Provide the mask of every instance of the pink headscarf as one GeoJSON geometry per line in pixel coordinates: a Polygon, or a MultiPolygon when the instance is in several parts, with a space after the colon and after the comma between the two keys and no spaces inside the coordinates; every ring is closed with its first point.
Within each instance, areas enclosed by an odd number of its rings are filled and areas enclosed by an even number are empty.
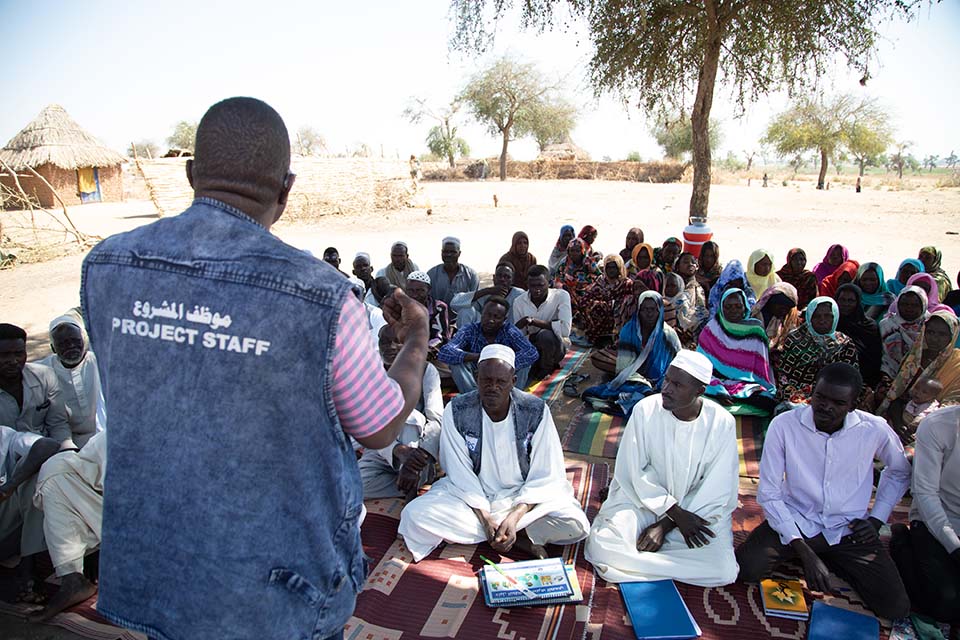
{"type": "MultiPolygon", "coordinates": [[[[954,309],[939,302],[939,296],[938,283],[930,274],[921,272],[915,274],[909,278],[905,286],[918,286],[921,281],[928,285],[929,291],[927,295],[928,311],[931,314],[936,311],[948,311],[955,315],[954,309]]],[[[896,299],[891,305],[887,312],[886,316],[896,315],[898,314],[896,299]]]]}
{"type": "Polygon", "coordinates": [[[835,272],[844,263],[848,261],[849,255],[849,251],[841,245],[837,244],[830,246],[821,262],[814,267],[813,272],[816,277],[818,284],[822,282],[825,278],[835,272]],[[840,264],[836,266],[832,266],[829,262],[830,255],[838,246],[842,252],[842,259],[840,264]]]}

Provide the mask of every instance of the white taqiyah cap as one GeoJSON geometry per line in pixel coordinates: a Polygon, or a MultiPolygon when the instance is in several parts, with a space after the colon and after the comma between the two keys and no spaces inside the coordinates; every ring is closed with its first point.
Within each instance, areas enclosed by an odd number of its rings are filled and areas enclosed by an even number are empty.
{"type": "Polygon", "coordinates": [[[478,363],[488,359],[497,359],[501,360],[515,368],[515,353],[510,347],[499,344],[490,344],[483,348],[480,354],[478,363]]]}
{"type": "Polygon", "coordinates": [[[426,272],[422,271],[412,271],[407,277],[407,281],[412,280],[422,282],[428,285],[431,285],[431,278],[426,272]]]}
{"type": "Polygon", "coordinates": [[[670,365],[686,372],[705,385],[709,385],[712,379],[713,367],[711,362],[704,354],[694,351],[686,349],[681,349],[673,360],[670,365]]]}

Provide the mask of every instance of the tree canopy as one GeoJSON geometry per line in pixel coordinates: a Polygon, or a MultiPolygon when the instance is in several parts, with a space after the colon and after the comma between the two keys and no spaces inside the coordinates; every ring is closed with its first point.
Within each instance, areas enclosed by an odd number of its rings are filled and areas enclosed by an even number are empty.
{"type": "Polygon", "coordinates": [[[437,156],[446,158],[451,168],[455,167],[455,160],[457,156],[467,156],[470,152],[469,146],[463,138],[458,136],[458,128],[454,123],[463,103],[459,98],[455,98],[447,105],[441,108],[431,107],[425,99],[413,97],[403,114],[410,122],[417,123],[427,118],[438,123],[430,129],[426,138],[426,144],[431,153],[437,156]]]}
{"type": "Polygon", "coordinates": [[[840,153],[845,149],[853,150],[854,145],[860,154],[876,151],[873,155],[879,155],[886,148],[889,134],[886,129],[887,115],[875,100],[857,98],[849,94],[841,94],[828,99],[816,97],[804,97],[797,101],[785,111],[774,118],[767,128],[764,143],[771,145],[782,158],[815,150],[820,156],[820,169],[817,188],[824,189],[828,161],[838,159],[840,153]],[[874,145],[881,142],[882,146],[877,151],[874,145]]]}
{"type": "Polygon", "coordinates": [[[134,143],[127,149],[127,155],[132,158],[138,156],[144,158],[152,159],[160,157],[160,150],[158,146],[154,141],[148,139],[144,139],[134,143]]]}
{"type": "MultiPolygon", "coordinates": [[[[658,119],[651,132],[657,143],[663,150],[667,158],[678,160],[693,152],[693,136],[691,120],[684,115],[676,115],[669,117],[662,117],[658,119]]],[[[711,150],[715,148],[720,144],[720,125],[711,120],[709,137],[711,150]]]]}
{"type": "Polygon", "coordinates": [[[311,156],[322,152],[327,149],[326,141],[323,135],[310,126],[302,126],[297,130],[295,139],[292,146],[300,155],[307,156],[311,156]]]}
{"type": "Polygon", "coordinates": [[[551,140],[559,136],[566,138],[574,122],[575,110],[566,103],[556,86],[550,83],[534,65],[505,56],[495,61],[492,65],[473,76],[461,93],[461,98],[477,121],[485,125],[491,135],[502,137],[502,146],[499,164],[501,181],[506,179],[506,165],[509,141],[535,134],[539,143],[543,140],[551,140]]]}
{"type": "MultiPolygon", "coordinates": [[[[705,0],[698,2],[654,0],[522,0],[521,5],[521,27],[541,31],[557,27],[568,30],[572,19],[585,21],[593,50],[588,73],[596,92],[612,92],[637,101],[647,112],[658,113],[671,109],[681,110],[692,100],[693,163],[694,173],[690,215],[706,216],[709,200],[711,154],[708,125],[718,74],[741,107],[758,96],[780,88],[801,89],[817,82],[838,54],[850,65],[865,73],[878,36],[877,27],[884,19],[911,15],[921,0],[705,0]]],[[[455,29],[450,42],[454,48],[483,51],[491,44],[498,20],[514,6],[513,0],[451,0],[455,29]]]]}
{"type": "Polygon", "coordinates": [[[183,120],[177,123],[172,134],[166,140],[170,148],[194,151],[195,140],[198,123],[183,120]]]}

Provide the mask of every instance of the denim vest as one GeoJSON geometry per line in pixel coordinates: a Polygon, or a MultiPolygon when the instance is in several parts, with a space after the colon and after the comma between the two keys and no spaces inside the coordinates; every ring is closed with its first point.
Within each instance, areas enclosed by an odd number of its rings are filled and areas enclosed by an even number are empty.
{"type": "MultiPolygon", "coordinates": [[[[522,478],[526,480],[529,470],[532,445],[532,439],[542,419],[546,404],[542,399],[514,388],[511,392],[511,402],[509,411],[514,420],[517,452],[522,478]]],[[[459,433],[466,439],[475,440],[476,446],[468,449],[474,473],[479,474],[482,460],[482,417],[479,392],[475,390],[458,396],[451,401],[454,423],[459,433]]]]}
{"type": "Polygon", "coordinates": [[[338,420],[331,394],[335,326],[350,283],[332,267],[284,243],[240,211],[214,200],[199,198],[184,213],[104,240],[84,260],[81,297],[92,346],[97,354],[110,431],[105,485],[98,611],[113,622],[159,639],[178,640],[192,638],[315,640],[337,633],[349,619],[368,570],[357,527],[363,495],[355,456],[338,420]]]}

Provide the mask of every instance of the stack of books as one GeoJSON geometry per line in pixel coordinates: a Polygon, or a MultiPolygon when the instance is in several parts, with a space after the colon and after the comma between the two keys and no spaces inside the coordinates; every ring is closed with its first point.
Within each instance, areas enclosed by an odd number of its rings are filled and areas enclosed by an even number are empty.
{"type": "Polygon", "coordinates": [[[803,595],[801,582],[797,581],[767,579],[761,582],[762,601],[765,615],[798,620],[807,620],[809,616],[808,608],[803,595]]]}
{"type": "Polygon", "coordinates": [[[523,606],[541,606],[581,602],[583,598],[574,565],[565,565],[560,557],[548,559],[495,564],[491,562],[484,566],[479,573],[481,588],[487,607],[504,608],[523,606]]]}

